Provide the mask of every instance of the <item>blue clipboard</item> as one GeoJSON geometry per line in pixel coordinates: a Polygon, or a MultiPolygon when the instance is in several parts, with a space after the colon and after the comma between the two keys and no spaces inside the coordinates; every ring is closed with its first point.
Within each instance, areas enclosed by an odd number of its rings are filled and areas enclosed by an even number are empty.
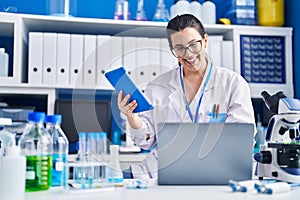
{"type": "Polygon", "coordinates": [[[105,73],[105,76],[119,94],[119,91],[123,89],[124,95],[129,94],[131,95],[129,102],[133,101],[131,100],[136,100],[138,104],[138,105],[134,110],[133,112],[136,113],[154,109],[153,105],[149,102],[142,92],[140,91],[132,80],[126,72],[125,68],[124,67],[120,67],[120,68],[105,73]]]}

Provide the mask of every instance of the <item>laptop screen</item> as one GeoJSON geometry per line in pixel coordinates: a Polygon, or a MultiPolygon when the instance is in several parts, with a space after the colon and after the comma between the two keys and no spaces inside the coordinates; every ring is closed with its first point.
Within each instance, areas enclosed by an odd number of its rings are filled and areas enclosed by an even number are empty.
{"type": "Polygon", "coordinates": [[[166,123],[160,125],[160,130],[157,136],[158,146],[158,184],[177,185],[221,185],[228,184],[229,179],[240,180],[252,179],[252,165],[254,128],[253,124],[221,123],[212,123],[214,124],[202,123],[198,124],[192,123],[166,123]]]}

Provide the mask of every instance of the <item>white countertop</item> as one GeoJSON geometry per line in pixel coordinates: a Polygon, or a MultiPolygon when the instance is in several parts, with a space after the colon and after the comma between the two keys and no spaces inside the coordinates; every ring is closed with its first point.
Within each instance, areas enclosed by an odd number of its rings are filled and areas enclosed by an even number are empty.
{"type": "Polygon", "coordinates": [[[181,200],[185,199],[189,200],[198,199],[213,200],[220,199],[224,200],[228,199],[233,200],[252,200],[270,200],[274,199],[281,200],[292,200],[299,199],[300,193],[300,188],[288,192],[275,194],[271,195],[263,194],[259,194],[255,191],[246,193],[233,193],[228,186],[151,186],[146,189],[133,189],[119,188],[111,190],[106,191],[86,192],[87,191],[79,192],[71,192],[65,191],[61,188],[52,188],[48,191],[25,193],[25,200],[69,200],[78,200],[82,199],[95,200],[132,200],[136,199],[145,200],[181,200]]]}

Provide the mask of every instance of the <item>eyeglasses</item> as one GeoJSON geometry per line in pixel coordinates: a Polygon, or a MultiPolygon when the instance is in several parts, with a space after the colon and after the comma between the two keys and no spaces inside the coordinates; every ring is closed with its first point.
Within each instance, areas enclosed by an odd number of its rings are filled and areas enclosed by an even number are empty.
{"type": "Polygon", "coordinates": [[[202,40],[198,40],[196,41],[195,41],[191,43],[186,47],[185,47],[181,45],[179,45],[175,46],[172,50],[173,55],[177,58],[180,57],[184,57],[186,53],[187,48],[191,53],[199,53],[201,51],[202,47],[202,40]]]}

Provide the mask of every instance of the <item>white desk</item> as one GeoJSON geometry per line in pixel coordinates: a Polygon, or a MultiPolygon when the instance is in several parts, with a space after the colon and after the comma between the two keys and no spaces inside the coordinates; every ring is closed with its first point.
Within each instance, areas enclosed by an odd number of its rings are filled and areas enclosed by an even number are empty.
{"type": "Polygon", "coordinates": [[[69,200],[86,200],[84,199],[93,200],[133,200],[137,199],[142,200],[199,200],[219,200],[253,200],[294,200],[299,199],[300,193],[300,189],[296,189],[285,193],[280,193],[272,195],[260,194],[255,192],[247,193],[233,193],[228,186],[153,186],[146,189],[135,189],[137,190],[130,189],[120,188],[113,191],[105,191],[90,193],[68,193],[63,191],[59,188],[52,188],[48,191],[40,192],[33,192],[25,194],[25,200],[69,200]]]}

